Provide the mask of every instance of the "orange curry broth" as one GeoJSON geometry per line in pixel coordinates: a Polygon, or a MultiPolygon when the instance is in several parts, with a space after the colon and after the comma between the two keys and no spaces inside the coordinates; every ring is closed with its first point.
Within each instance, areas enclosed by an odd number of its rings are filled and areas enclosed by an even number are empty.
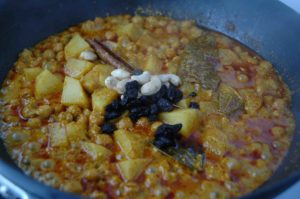
{"type": "MultiPolygon", "coordinates": [[[[290,91],[275,71],[270,63],[235,41],[221,34],[199,28],[191,21],[176,21],[167,17],[157,16],[146,17],[122,15],[96,19],[82,23],[63,32],[49,37],[34,47],[23,51],[4,82],[1,91],[1,107],[2,127],[1,136],[12,158],[25,173],[46,184],[61,190],[95,198],[234,198],[252,191],[266,181],[277,168],[288,149],[295,124],[290,108],[290,91]],[[142,151],[135,151],[133,155],[125,154],[114,136],[103,134],[100,127],[103,122],[103,113],[93,109],[93,101],[86,108],[76,104],[68,105],[61,104],[62,86],[56,92],[36,98],[36,78],[45,68],[63,82],[66,75],[64,68],[68,60],[65,48],[76,32],[83,38],[96,38],[106,42],[106,44],[133,66],[155,73],[176,73],[180,66],[181,56],[187,44],[205,33],[216,39],[219,63],[215,68],[223,84],[231,87],[237,91],[243,100],[243,108],[230,116],[220,113],[214,102],[213,91],[203,89],[197,84],[185,84],[180,87],[184,94],[184,98],[201,104],[197,123],[198,128],[192,132],[189,138],[184,138],[202,146],[205,154],[204,169],[198,172],[193,171],[157,150],[150,143],[160,122],[150,122],[144,117],[133,124],[125,113],[114,121],[117,127],[138,136],[136,141],[143,144],[142,151]],[[126,180],[117,164],[123,161],[148,158],[151,160],[134,180],[126,180]],[[48,125],[54,123],[61,125],[64,131],[71,122],[81,131],[75,136],[67,130],[63,132],[67,135],[64,142],[55,143],[48,125]],[[112,152],[108,159],[96,159],[81,146],[83,142],[100,145],[112,152]],[[25,73],[27,68],[37,68],[42,70],[35,73],[25,73]],[[190,92],[196,92],[197,96],[193,98],[189,97],[190,92]],[[128,29],[121,28],[129,24],[128,29]]],[[[93,93],[105,87],[99,78],[110,74],[97,69],[109,67],[98,59],[91,62],[94,66],[78,78],[90,101],[93,93]]]]}

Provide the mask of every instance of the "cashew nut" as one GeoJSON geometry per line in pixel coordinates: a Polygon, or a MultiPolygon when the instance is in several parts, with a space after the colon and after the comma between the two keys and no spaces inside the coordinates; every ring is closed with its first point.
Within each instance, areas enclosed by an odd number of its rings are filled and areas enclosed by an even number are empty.
{"type": "Polygon", "coordinates": [[[133,80],[136,80],[138,83],[143,84],[144,84],[150,81],[151,77],[151,75],[148,71],[144,71],[143,73],[139,75],[135,75],[131,76],[132,81],[133,80]]]}
{"type": "Polygon", "coordinates": [[[169,81],[173,84],[173,85],[178,86],[181,84],[181,80],[180,79],[177,75],[171,74],[169,75],[170,79],[169,81]]]}
{"type": "Polygon", "coordinates": [[[160,78],[157,76],[152,76],[150,82],[145,83],[141,88],[141,93],[144,95],[150,95],[154,94],[160,90],[162,84],[160,78]]]}
{"type": "Polygon", "coordinates": [[[112,76],[120,80],[129,78],[130,77],[130,73],[123,69],[119,69],[121,68],[115,70],[114,69],[111,73],[112,76]]]}
{"type": "Polygon", "coordinates": [[[114,77],[110,76],[106,78],[105,81],[105,85],[109,88],[113,89],[117,86],[118,80],[114,77]]]}
{"type": "Polygon", "coordinates": [[[119,94],[123,94],[124,93],[126,89],[125,86],[128,82],[133,81],[130,79],[124,79],[120,81],[119,81],[116,86],[115,88],[118,92],[119,94]]]}
{"type": "Polygon", "coordinates": [[[93,52],[89,50],[84,50],[86,51],[81,52],[79,57],[82,59],[90,61],[93,61],[97,59],[97,55],[93,52]]]}
{"type": "Polygon", "coordinates": [[[162,83],[165,83],[169,81],[170,79],[169,74],[161,74],[163,75],[159,75],[159,77],[162,83]]]}
{"type": "Polygon", "coordinates": [[[163,75],[159,75],[160,80],[164,83],[162,84],[168,85],[168,81],[169,82],[176,86],[180,85],[181,81],[180,79],[177,75],[171,74],[161,74],[163,75]]]}

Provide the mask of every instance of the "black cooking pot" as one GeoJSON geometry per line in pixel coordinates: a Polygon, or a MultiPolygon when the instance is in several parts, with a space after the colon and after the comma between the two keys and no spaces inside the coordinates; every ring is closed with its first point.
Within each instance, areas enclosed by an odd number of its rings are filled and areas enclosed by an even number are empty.
{"type": "MultiPolygon", "coordinates": [[[[169,15],[178,19],[195,19],[199,25],[219,31],[243,43],[274,64],[279,73],[288,84],[293,92],[293,100],[292,109],[296,117],[297,124],[300,124],[300,96],[299,92],[300,84],[300,16],[277,0],[253,0],[249,1],[233,0],[156,0],[149,1],[143,0],[89,0],[51,0],[46,1],[34,0],[19,1],[15,0],[0,0],[0,77],[2,82],[22,49],[33,45],[51,35],[59,32],[70,26],[88,19],[92,19],[96,16],[103,16],[129,13],[134,14],[138,7],[150,11],[143,14],[158,14],[169,15]]],[[[5,189],[1,184],[8,188],[5,194],[17,196],[19,198],[72,198],[76,197],[44,185],[23,174],[14,164],[6,152],[4,146],[0,142],[0,192],[4,193],[5,189]]],[[[292,145],[287,156],[280,167],[270,180],[258,189],[243,198],[271,198],[293,184],[300,178],[300,132],[297,128],[292,145]]]]}

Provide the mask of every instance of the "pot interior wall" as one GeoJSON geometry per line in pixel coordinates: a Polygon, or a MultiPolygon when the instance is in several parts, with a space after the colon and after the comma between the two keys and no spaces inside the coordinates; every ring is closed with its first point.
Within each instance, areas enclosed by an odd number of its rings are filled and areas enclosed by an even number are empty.
{"type": "MultiPolygon", "coordinates": [[[[300,77],[300,36],[300,15],[289,9],[279,2],[268,0],[264,1],[254,0],[248,3],[237,0],[226,0],[218,1],[210,0],[188,1],[175,0],[171,1],[164,1],[154,0],[150,1],[142,0],[111,0],[91,1],[79,0],[75,1],[69,0],[62,1],[58,0],[47,1],[29,0],[25,1],[7,0],[0,0],[0,80],[3,81],[8,71],[17,57],[17,55],[23,48],[27,48],[31,46],[50,35],[62,31],[66,28],[88,19],[92,19],[96,16],[102,16],[128,13],[133,15],[140,8],[144,8],[144,14],[158,14],[169,15],[178,19],[195,19],[198,24],[219,31],[236,39],[257,52],[265,58],[274,64],[279,73],[288,84],[293,92],[293,103],[292,108],[298,124],[300,123],[300,77]]],[[[265,189],[270,189],[278,182],[296,173],[299,175],[300,165],[299,147],[300,145],[300,135],[299,128],[297,128],[291,149],[280,169],[275,174],[264,186],[265,189]]],[[[9,162],[9,158],[3,149],[3,145],[0,143],[0,152],[1,158],[9,162]]]]}

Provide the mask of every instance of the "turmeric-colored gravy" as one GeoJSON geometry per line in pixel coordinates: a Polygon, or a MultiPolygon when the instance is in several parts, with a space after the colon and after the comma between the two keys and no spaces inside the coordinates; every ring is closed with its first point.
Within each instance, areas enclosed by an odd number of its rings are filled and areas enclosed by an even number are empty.
{"type": "Polygon", "coordinates": [[[70,28],[63,32],[49,37],[32,48],[24,49],[3,83],[1,91],[1,136],[9,153],[16,163],[25,173],[46,184],[67,192],[71,192],[92,198],[233,198],[251,192],[267,180],[277,168],[288,149],[295,126],[295,122],[290,109],[291,94],[287,86],[276,72],[270,63],[233,40],[221,34],[197,27],[193,21],[178,21],[162,16],[151,16],[147,17],[123,15],[95,19],[70,28]],[[165,73],[178,75],[181,79],[180,89],[184,98],[174,105],[174,110],[159,114],[157,119],[150,120],[147,116],[132,120],[126,110],[117,118],[109,121],[115,128],[113,133],[103,133],[106,107],[120,97],[119,93],[105,86],[105,80],[115,68],[103,59],[88,41],[92,39],[99,41],[124,61],[135,68],[151,72],[152,75],[165,73]],[[162,124],[175,122],[183,125],[181,131],[181,142],[192,149],[200,148],[201,162],[196,169],[189,167],[153,145],[153,140],[158,129],[162,124]]]}

